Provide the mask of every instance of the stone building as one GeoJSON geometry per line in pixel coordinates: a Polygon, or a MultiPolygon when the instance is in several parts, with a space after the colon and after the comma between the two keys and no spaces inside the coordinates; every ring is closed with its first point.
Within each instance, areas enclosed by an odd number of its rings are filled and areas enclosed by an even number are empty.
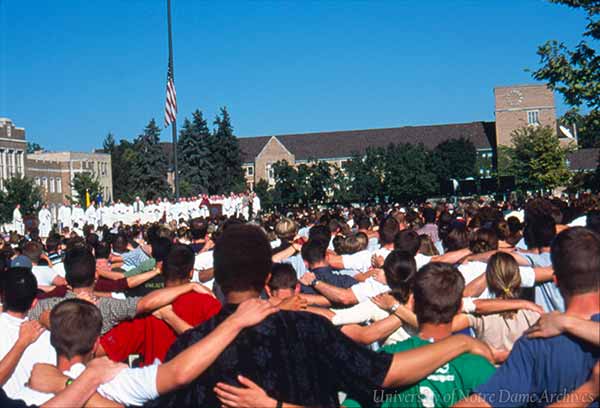
{"type": "Polygon", "coordinates": [[[7,179],[25,174],[25,157],[27,145],[25,138],[25,129],[15,126],[11,120],[7,118],[0,118],[0,188],[4,188],[4,183],[7,179]]]}

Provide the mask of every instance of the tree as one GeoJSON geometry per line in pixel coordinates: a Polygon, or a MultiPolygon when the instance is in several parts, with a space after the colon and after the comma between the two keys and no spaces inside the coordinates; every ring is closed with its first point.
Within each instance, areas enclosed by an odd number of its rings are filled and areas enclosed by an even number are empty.
{"type": "Polygon", "coordinates": [[[42,191],[31,178],[25,177],[14,177],[4,181],[4,190],[0,190],[0,222],[3,223],[11,222],[13,211],[17,204],[21,204],[21,211],[22,215],[32,215],[37,214],[41,206],[42,200],[42,191]]]}
{"type": "Polygon", "coordinates": [[[113,135],[110,131],[105,138],[103,142],[103,150],[107,153],[111,154],[115,149],[115,144],[116,146],[115,140],[113,135]]]}
{"type": "Polygon", "coordinates": [[[434,149],[431,156],[433,169],[440,181],[446,179],[454,178],[455,179],[464,179],[468,177],[472,177],[476,175],[477,150],[474,144],[470,140],[463,138],[458,139],[449,139],[437,145],[434,149]]]}
{"type": "Polygon", "coordinates": [[[364,203],[379,199],[381,202],[384,198],[384,190],[383,181],[385,177],[385,149],[379,148],[368,147],[364,155],[356,154],[346,163],[344,170],[351,183],[353,193],[355,197],[351,197],[353,201],[359,201],[364,203]]]}
{"type": "Polygon", "coordinates": [[[200,193],[207,193],[211,174],[214,166],[212,162],[212,156],[210,147],[211,137],[206,121],[204,119],[201,111],[197,110],[192,114],[192,121],[185,119],[180,133],[180,137],[178,141],[178,149],[180,180],[180,187],[183,195],[196,195],[200,193]]]}
{"type": "Polygon", "coordinates": [[[267,181],[262,179],[257,182],[255,186],[254,191],[259,198],[261,203],[261,208],[264,210],[273,208],[273,196],[272,192],[269,188],[267,181]]]}
{"type": "Polygon", "coordinates": [[[585,115],[583,115],[576,110],[570,110],[564,114],[560,121],[561,124],[567,127],[575,126],[577,134],[578,145],[582,148],[587,148],[600,147],[600,110],[591,110],[585,115]]]}
{"type": "Polygon", "coordinates": [[[27,154],[32,154],[38,151],[44,150],[42,146],[35,142],[27,142],[26,151],[27,154]]]}
{"type": "Polygon", "coordinates": [[[502,154],[507,156],[502,158],[503,164],[507,166],[503,171],[503,175],[511,175],[515,176],[517,187],[521,190],[550,190],[560,186],[564,186],[569,182],[571,175],[566,162],[566,155],[570,149],[561,147],[558,139],[550,127],[527,127],[514,131],[512,137],[512,147],[506,147],[502,154]]]}
{"type": "Polygon", "coordinates": [[[230,116],[226,108],[222,107],[219,115],[215,119],[214,124],[216,127],[211,139],[211,154],[214,161],[214,168],[209,188],[210,193],[215,194],[219,194],[228,193],[232,191],[237,192],[245,190],[245,182],[242,167],[241,153],[238,141],[234,134],[230,116]]]}
{"type": "Polygon", "coordinates": [[[576,122],[577,116],[583,119],[584,125],[580,134],[581,147],[590,147],[599,142],[600,138],[597,133],[600,128],[600,53],[585,40],[596,41],[600,40],[600,8],[597,1],[585,0],[551,0],[552,2],[583,10],[586,14],[587,25],[581,41],[571,50],[564,43],[554,40],[548,41],[538,48],[537,53],[540,57],[541,67],[532,73],[536,80],[547,81],[550,87],[563,95],[566,103],[573,107],[565,117],[568,124],[576,122]],[[583,105],[591,110],[587,115],[580,115],[579,110],[583,105]]]}
{"type": "Polygon", "coordinates": [[[165,153],[159,143],[160,130],[156,124],[155,120],[151,119],[144,131],[135,141],[134,146],[136,153],[132,163],[131,174],[134,190],[143,200],[154,199],[171,194],[171,189],[167,181],[167,174],[168,166],[165,153]]]}
{"type": "Polygon", "coordinates": [[[126,140],[122,139],[115,147],[111,155],[111,164],[113,180],[113,189],[114,197],[106,197],[106,200],[122,200],[130,203],[134,199],[138,192],[136,191],[137,185],[133,175],[133,166],[138,160],[138,154],[134,144],[126,140]]]}
{"type": "Polygon", "coordinates": [[[593,176],[591,186],[590,186],[593,191],[597,193],[600,193],[600,150],[599,152],[597,162],[597,166],[593,176]]]}
{"type": "Polygon", "coordinates": [[[415,145],[411,144],[402,144],[398,145],[390,144],[386,150],[385,155],[385,166],[384,191],[390,201],[406,203],[413,200],[423,199],[432,194],[436,191],[438,186],[436,174],[433,171],[430,154],[422,144],[415,145]]]}
{"type": "Polygon", "coordinates": [[[272,165],[275,181],[275,185],[272,191],[273,201],[274,205],[281,209],[299,203],[302,198],[304,190],[299,182],[298,171],[285,160],[281,160],[272,165]]]}
{"type": "Polygon", "coordinates": [[[82,208],[86,208],[86,192],[88,193],[92,202],[103,192],[98,178],[89,172],[84,172],[82,173],[77,173],[70,184],[71,188],[77,193],[76,196],[71,196],[67,195],[67,197],[73,204],[78,203],[80,204],[82,208]]]}

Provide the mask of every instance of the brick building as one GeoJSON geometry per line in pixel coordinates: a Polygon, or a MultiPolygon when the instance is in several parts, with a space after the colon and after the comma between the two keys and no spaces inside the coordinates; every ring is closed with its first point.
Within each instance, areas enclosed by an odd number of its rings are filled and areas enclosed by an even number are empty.
{"type": "Polygon", "coordinates": [[[15,126],[11,120],[7,118],[0,118],[0,188],[4,188],[4,183],[7,179],[25,174],[25,157],[27,144],[25,138],[25,129],[15,126]]]}

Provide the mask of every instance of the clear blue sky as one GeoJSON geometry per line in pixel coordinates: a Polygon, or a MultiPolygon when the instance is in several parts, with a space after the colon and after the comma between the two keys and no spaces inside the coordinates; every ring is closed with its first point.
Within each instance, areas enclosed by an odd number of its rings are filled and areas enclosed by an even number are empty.
{"type": "MultiPolygon", "coordinates": [[[[493,120],[493,86],[534,82],[524,69],[537,67],[536,47],[549,39],[561,39],[571,46],[579,40],[585,24],[583,13],[541,0],[367,1],[251,1],[209,2],[190,0],[173,0],[173,14],[176,88],[178,92],[179,120],[199,107],[211,121],[220,106],[228,106],[238,136],[493,120]]],[[[109,130],[119,138],[135,138],[152,116],[162,123],[167,62],[166,0],[114,0],[92,1],[70,0],[0,0],[0,116],[8,117],[27,130],[27,138],[51,150],[89,150],[100,145],[109,130]]],[[[560,95],[556,96],[560,114],[565,110],[560,95]]],[[[171,131],[163,131],[162,140],[169,140],[171,131]]]]}

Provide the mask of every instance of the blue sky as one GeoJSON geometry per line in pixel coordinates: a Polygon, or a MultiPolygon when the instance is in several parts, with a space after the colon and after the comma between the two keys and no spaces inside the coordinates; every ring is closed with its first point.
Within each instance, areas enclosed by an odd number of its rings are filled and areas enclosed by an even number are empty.
{"type": "MultiPolygon", "coordinates": [[[[210,2],[190,0],[173,0],[175,75],[179,106],[179,121],[199,107],[211,121],[220,106],[226,105],[230,111],[237,136],[244,136],[493,120],[493,86],[534,82],[524,69],[538,67],[537,46],[549,39],[559,39],[572,46],[580,39],[585,23],[583,13],[541,0],[495,0],[365,1],[246,1],[210,2]]],[[[167,58],[166,0],[114,0],[92,1],[70,0],[0,0],[0,115],[27,129],[27,138],[51,150],[89,150],[100,146],[109,130],[119,138],[135,138],[152,116],[163,123],[167,58]]],[[[560,114],[566,110],[560,96],[556,96],[560,114]]],[[[161,135],[164,140],[170,139],[170,129],[161,135]]]]}

